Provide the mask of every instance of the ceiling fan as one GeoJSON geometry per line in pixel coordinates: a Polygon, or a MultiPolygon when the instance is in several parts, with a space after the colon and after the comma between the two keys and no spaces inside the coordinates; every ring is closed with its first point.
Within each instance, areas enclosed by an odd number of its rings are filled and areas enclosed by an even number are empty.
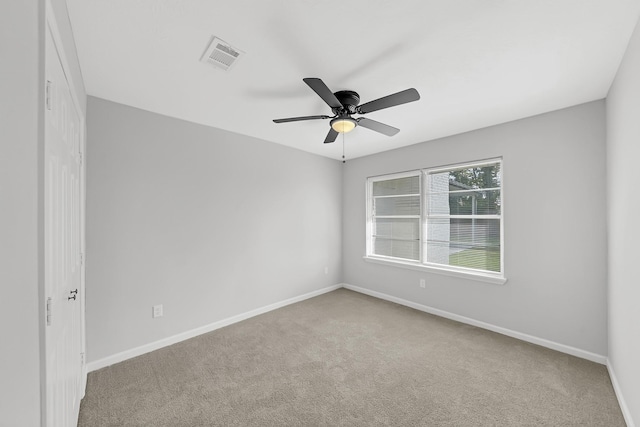
{"type": "Polygon", "coordinates": [[[398,133],[399,129],[364,117],[352,118],[353,114],[363,114],[419,100],[420,96],[415,88],[408,89],[359,105],[360,99],[359,94],[353,91],[345,90],[333,93],[320,78],[304,78],[303,80],[311,89],[315,91],[332,110],[334,116],[320,115],[296,117],[272,120],[277,123],[322,119],[330,119],[331,128],[326,137],[324,143],[331,143],[335,141],[339,133],[346,133],[351,131],[358,125],[391,137],[398,133]]]}

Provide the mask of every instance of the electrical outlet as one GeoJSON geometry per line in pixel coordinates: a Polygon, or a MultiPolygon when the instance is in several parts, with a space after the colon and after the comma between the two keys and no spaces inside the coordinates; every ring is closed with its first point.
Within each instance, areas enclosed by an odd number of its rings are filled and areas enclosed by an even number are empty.
{"type": "Polygon", "coordinates": [[[152,315],[153,318],[162,317],[163,315],[163,305],[161,304],[159,305],[157,305],[153,306],[152,315]]]}
{"type": "Polygon", "coordinates": [[[426,280],[424,279],[420,279],[419,284],[420,288],[425,288],[426,286],[426,280]]]}
{"type": "Polygon", "coordinates": [[[325,266],[324,269],[324,274],[327,275],[328,275],[329,271],[329,267],[327,266],[325,266]]]}

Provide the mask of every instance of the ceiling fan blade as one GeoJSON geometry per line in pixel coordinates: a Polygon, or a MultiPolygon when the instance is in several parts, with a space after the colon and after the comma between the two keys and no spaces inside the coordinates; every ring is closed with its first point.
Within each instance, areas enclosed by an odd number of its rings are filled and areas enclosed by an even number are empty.
{"type": "Polygon", "coordinates": [[[314,116],[305,116],[289,118],[278,119],[274,119],[273,122],[276,123],[282,123],[298,121],[310,120],[321,119],[327,119],[331,118],[330,116],[322,115],[316,115],[314,116]]]}
{"type": "Polygon", "coordinates": [[[333,143],[336,139],[339,133],[332,128],[331,127],[325,139],[324,143],[333,143]]]}
{"type": "Polygon", "coordinates": [[[364,118],[358,118],[358,125],[375,131],[383,134],[388,136],[392,136],[398,133],[400,130],[391,126],[370,119],[364,118]]]}
{"type": "Polygon", "coordinates": [[[357,113],[363,114],[387,108],[411,102],[419,100],[420,96],[418,92],[415,88],[412,88],[390,95],[368,102],[357,107],[357,113]]]}
{"type": "Polygon", "coordinates": [[[333,108],[341,109],[342,105],[334,94],[326,85],[320,78],[304,78],[303,81],[323,99],[326,104],[333,108]]]}

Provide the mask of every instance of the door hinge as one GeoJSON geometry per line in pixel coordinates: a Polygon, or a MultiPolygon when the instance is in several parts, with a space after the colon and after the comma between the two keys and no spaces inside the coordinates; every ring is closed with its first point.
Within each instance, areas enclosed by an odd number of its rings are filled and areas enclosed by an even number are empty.
{"type": "Polygon", "coordinates": [[[47,79],[45,90],[46,102],[46,106],[47,110],[51,110],[52,109],[51,96],[52,82],[48,80],[47,79]]]}
{"type": "Polygon", "coordinates": [[[83,165],[83,154],[80,150],[79,155],[79,161],[81,168],[83,165]]]}
{"type": "Polygon", "coordinates": [[[83,266],[84,264],[84,253],[80,252],[80,265],[83,266]]]}
{"type": "Polygon", "coordinates": [[[84,365],[85,363],[85,354],[86,353],[82,352],[80,354],[80,359],[81,365],[84,365]]]}
{"type": "Polygon", "coordinates": [[[52,308],[52,298],[50,297],[48,297],[46,303],[46,322],[47,326],[51,325],[52,319],[52,312],[51,314],[52,308]]]}

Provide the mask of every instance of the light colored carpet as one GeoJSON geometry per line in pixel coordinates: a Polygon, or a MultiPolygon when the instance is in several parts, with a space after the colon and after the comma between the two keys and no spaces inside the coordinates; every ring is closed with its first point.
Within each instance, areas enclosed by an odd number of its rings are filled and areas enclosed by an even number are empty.
{"type": "Polygon", "coordinates": [[[87,392],[81,406],[79,426],[367,426],[384,425],[419,426],[625,426],[624,421],[604,366],[501,335],[346,290],[339,290],[282,308],[89,374],[87,392]]]}

